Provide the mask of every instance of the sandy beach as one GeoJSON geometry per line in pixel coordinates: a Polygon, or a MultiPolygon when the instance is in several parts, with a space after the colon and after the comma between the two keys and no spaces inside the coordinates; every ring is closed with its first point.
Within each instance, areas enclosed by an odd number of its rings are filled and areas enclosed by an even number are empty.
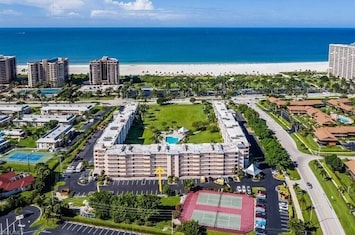
{"type": "MultiPolygon", "coordinates": [[[[120,64],[120,75],[141,75],[145,74],[166,75],[177,75],[181,74],[190,75],[213,75],[236,74],[275,74],[281,72],[301,71],[310,70],[320,72],[326,72],[328,67],[328,62],[301,62],[299,63],[257,63],[253,64],[251,63],[241,64],[237,63],[233,64],[231,63],[227,64],[120,64]]],[[[69,65],[69,73],[72,74],[89,73],[89,64],[86,65],[69,65]]],[[[18,73],[27,73],[27,65],[20,65],[16,67],[18,73]]]]}

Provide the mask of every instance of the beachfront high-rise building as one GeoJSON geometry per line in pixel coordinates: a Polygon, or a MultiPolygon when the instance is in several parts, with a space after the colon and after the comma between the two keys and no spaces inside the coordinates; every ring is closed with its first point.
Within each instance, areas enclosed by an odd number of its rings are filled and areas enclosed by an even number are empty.
{"type": "Polygon", "coordinates": [[[351,79],[355,79],[355,43],[353,43],[349,45],[341,44],[330,44],[329,47],[329,74],[334,75],[332,76],[340,77],[351,80],[351,79]]]}
{"type": "Polygon", "coordinates": [[[16,79],[16,57],[14,56],[6,56],[0,55],[0,84],[8,84],[15,79],[16,79]]]}
{"type": "Polygon", "coordinates": [[[113,58],[109,58],[108,56],[105,56],[100,59],[91,61],[90,64],[90,74],[89,78],[91,86],[92,85],[118,85],[119,83],[119,62],[117,59],[113,58]]]}
{"type": "Polygon", "coordinates": [[[28,67],[28,86],[33,87],[39,84],[44,83],[48,83],[52,87],[64,87],[65,83],[69,78],[68,59],[59,57],[60,58],[49,59],[51,60],[45,59],[41,61],[29,62],[27,63],[28,67]]]}

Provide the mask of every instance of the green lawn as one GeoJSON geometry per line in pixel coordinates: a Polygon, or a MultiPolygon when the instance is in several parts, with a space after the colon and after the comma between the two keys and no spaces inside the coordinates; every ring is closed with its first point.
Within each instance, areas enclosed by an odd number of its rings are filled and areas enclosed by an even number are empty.
{"type": "Polygon", "coordinates": [[[339,219],[346,234],[355,234],[355,226],[348,226],[355,224],[355,217],[350,214],[347,206],[345,202],[334,185],[330,180],[326,181],[320,174],[319,171],[315,165],[314,161],[311,161],[309,164],[313,172],[317,178],[321,185],[337,215],[339,219]]]}
{"type": "Polygon", "coordinates": [[[319,226],[319,222],[315,211],[311,209],[312,203],[312,202],[308,193],[306,193],[302,195],[301,191],[299,188],[295,188],[296,195],[300,205],[302,212],[303,217],[305,221],[310,221],[318,228],[316,232],[312,233],[312,234],[316,235],[320,235],[323,234],[322,231],[319,226]]]}
{"type": "Polygon", "coordinates": [[[83,200],[89,200],[89,196],[84,196],[86,197],[77,197],[67,198],[63,200],[64,202],[69,203],[73,203],[73,206],[84,206],[83,202],[85,201],[83,200]]]}
{"type": "MultiPolygon", "coordinates": [[[[172,129],[176,130],[183,126],[184,127],[192,131],[194,131],[192,124],[197,121],[207,121],[207,117],[203,111],[203,104],[187,105],[170,104],[161,106],[157,105],[150,105],[148,110],[144,117],[144,130],[143,132],[137,128],[133,128],[129,133],[127,137],[126,143],[139,143],[150,144],[154,143],[153,135],[154,137],[153,128],[162,131],[172,129]]],[[[189,139],[188,143],[199,143],[218,142],[222,142],[221,136],[219,132],[212,133],[207,130],[193,134],[189,139]]]]}
{"type": "Polygon", "coordinates": [[[28,136],[30,137],[25,137],[27,138],[22,139],[18,142],[17,147],[33,148],[36,148],[36,141],[37,139],[32,136],[28,136]]]}
{"type": "Polygon", "coordinates": [[[294,133],[290,135],[291,137],[295,142],[298,150],[304,153],[309,154],[310,154],[310,152],[307,148],[298,138],[295,133],[294,133]]]}
{"type": "Polygon", "coordinates": [[[180,203],[180,196],[173,196],[169,197],[162,197],[161,200],[161,205],[164,206],[174,206],[180,203]]]}
{"type": "Polygon", "coordinates": [[[288,174],[290,179],[293,180],[300,180],[301,178],[297,170],[298,169],[292,169],[294,170],[289,169],[285,170],[287,171],[287,175],[288,174]]]}

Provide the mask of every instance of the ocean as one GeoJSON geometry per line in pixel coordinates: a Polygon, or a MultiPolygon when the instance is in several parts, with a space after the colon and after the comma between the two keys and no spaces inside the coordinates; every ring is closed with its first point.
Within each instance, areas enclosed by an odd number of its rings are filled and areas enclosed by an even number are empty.
{"type": "Polygon", "coordinates": [[[343,28],[339,29],[333,28],[0,28],[0,54],[16,56],[18,65],[25,64],[30,61],[40,60],[45,58],[68,57],[71,64],[88,64],[90,60],[98,59],[105,55],[119,59],[121,64],[174,63],[253,63],[308,62],[327,61],[329,44],[334,43],[349,44],[355,42],[355,28],[343,28]]]}

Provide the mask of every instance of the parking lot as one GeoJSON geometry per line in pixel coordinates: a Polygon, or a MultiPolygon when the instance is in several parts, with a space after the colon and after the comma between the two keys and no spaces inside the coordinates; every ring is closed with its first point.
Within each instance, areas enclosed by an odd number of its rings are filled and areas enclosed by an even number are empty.
{"type": "Polygon", "coordinates": [[[113,229],[95,226],[86,225],[78,223],[72,222],[66,222],[64,223],[54,230],[46,230],[40,233],[42,235],[50,234],[57,235],[138,235],[139,233],[113,229]]]}

